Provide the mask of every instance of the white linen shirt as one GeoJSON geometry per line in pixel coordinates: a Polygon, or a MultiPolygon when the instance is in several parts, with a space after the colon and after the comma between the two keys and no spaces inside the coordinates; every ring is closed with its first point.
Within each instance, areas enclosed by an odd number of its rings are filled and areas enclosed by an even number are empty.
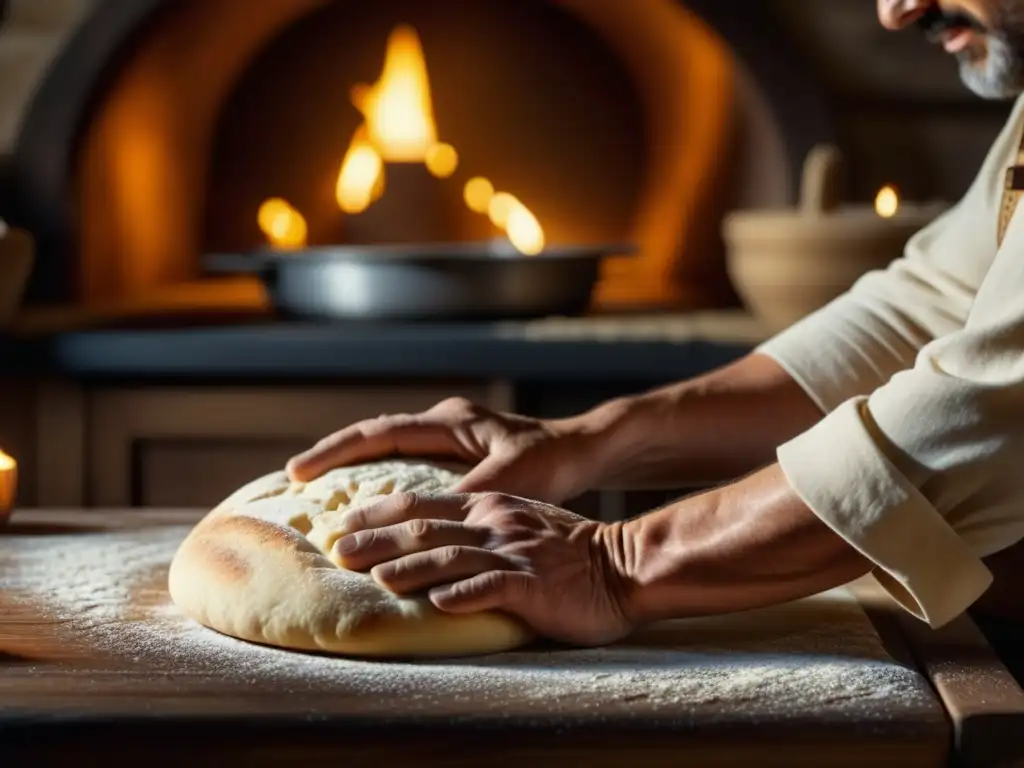
{"type": "Polygon", "coordinates": [[[958,204],[910,240],[903,256],[886,269],[867,274],[840,298],[758,347],[787,370],[827,415],[815,426],[777,449],[779,465],[795,491],[823,521],[875,564],[874,577],[906,609],[937,628],[966,610],[990,585],[993,577],[981,559],[1024,539],[1024,202],[1010,223],[999,247],[997,229],[1006,169],[1016,164],[1024,112],[1022,96],[967,194],[958,204]]]}

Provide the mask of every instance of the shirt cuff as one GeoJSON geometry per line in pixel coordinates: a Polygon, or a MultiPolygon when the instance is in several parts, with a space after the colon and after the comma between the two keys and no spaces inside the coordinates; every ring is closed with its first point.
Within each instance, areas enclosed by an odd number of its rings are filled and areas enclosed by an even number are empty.
{"type": "Polygon", "coordinates": [[[779,447],[777,454],[780,467],[795,492],[821,520],[875,565],[873,576],[904,609],[937,628],[961,614],[986,591],[994,579],[987,568],[926,498],[886,457],[871,435],[866,397],[848,400],[810,430],[779,447]]]}

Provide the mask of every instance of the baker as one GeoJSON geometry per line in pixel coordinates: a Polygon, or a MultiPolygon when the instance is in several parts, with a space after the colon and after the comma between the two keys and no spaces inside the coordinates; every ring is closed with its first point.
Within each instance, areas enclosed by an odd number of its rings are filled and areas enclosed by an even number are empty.
{"type": "MultiPolygon", "coordinates": [[[[1024,626],[1024,499],[1024,215],[1013,215],[1024,186],[1024,96],[962,202],[909,241],[904,255],[886,269],[865,275],[846,295],[772,339],[740,361],[693,380],[607,403],[572,418],[545,421],[496,412],[462,400],[448,400],[421,414],[384,416],[345,427],[288,462],[291,479],[306,482],[329,469],[399,455],[456,459],[474,466],[450,496],[394,494],[353,511],[337,546],[348,562],[399,594],[425,591],[440,611],[458,613],[498,609],[518,616],[546,636],[578,644],[605,644],[652,620],[739,611],[809,596],[871,573],[903,608],[936,628],[970,609],[1021,675],[1013,637],[1018,620],[1024,626]],[[557,506],[590,489],[715,487],[628,521],[605,524],[578,517],[557,506]]],[[[878,0],[879,19],[889,30],[917,26],[957,58],[964,83],[983,98],[1007,99],[1024,93],[1024,0],[878,0]]]]}

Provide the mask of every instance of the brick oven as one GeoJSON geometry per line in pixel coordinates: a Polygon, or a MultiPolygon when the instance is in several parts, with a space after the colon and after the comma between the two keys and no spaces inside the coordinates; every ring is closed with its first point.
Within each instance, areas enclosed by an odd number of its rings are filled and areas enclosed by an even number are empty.
{"type": "Polygon", "coordinates": [[[267,200],[286,199],[302,217],[310,244],[389,242],[418,237],[455,242],[496,236],[493,222],[466,207],[465,182],[482,175],[529,206],[549,243],[633,242],[639,255],[607,263],[595,299],[597,309],[692,309],[728,305],[735,300],[725,274],[718,228],[726,210],[791,205],[802,159],[813,144],[833,136],[814,78],[765,4],[722,0],[521,0],[515,3],[460,0],[349,2],[342,0],[111,0],[16,3],[9,23],[49,30],[50,58],[23,87],[22,111],[6,119],[12,148],[6,172],[8,218],[34,232],[40,248],[28,298],[34,304],[142,307],[156,314],[181,306],[261,312],[265,301],[254,280],[204,275],[201,256],[214,251],[244,252],[266,242],[257,214],[267,200]],[[459,153],[456,171],[443,179],[407,167],[391,175],[376,207],[355,215],[339,209],[335,193],[341,164],[361,125],[351,92],[381,75],[390,36],[399,28],[412,29],[422,48],[438,135],[459,153]]]}

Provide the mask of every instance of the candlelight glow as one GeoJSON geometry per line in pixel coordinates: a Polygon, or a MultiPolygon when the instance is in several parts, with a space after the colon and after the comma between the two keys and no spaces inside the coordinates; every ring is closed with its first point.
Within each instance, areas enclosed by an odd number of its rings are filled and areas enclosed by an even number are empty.
{"type": "Polygon", "coordinates": [[[483,214],[487,214],[491,200],[495,193],[494,186],[488,179],[481,177],[474,177],[467,182],[464,188],[464,198],[468,208],[476,213],[483,214]]]}
{"type": "Polygon", "coordinates": [[[286,201],[280,198],[271,198],[262,204],[258,213],[258,223],[260,228],[267,237],[272,247],[283,250],[289,250],[305,247],[308,233],[307,224],[303,216],[286,201]]]}
{"type": "Polygon", "coordinates": [[[892,218],[899,211],[900,201],[897,190],[892,185],[887,185],[878,192],[875,199],[875,209],[878,215],[884,218],[892,218]]]}
{"type": "Polygon", "coordinates": [[[16,461],[0,449],[0,522],[9,515],[13,508],[17,498],[18,470],[16,461]]]}

